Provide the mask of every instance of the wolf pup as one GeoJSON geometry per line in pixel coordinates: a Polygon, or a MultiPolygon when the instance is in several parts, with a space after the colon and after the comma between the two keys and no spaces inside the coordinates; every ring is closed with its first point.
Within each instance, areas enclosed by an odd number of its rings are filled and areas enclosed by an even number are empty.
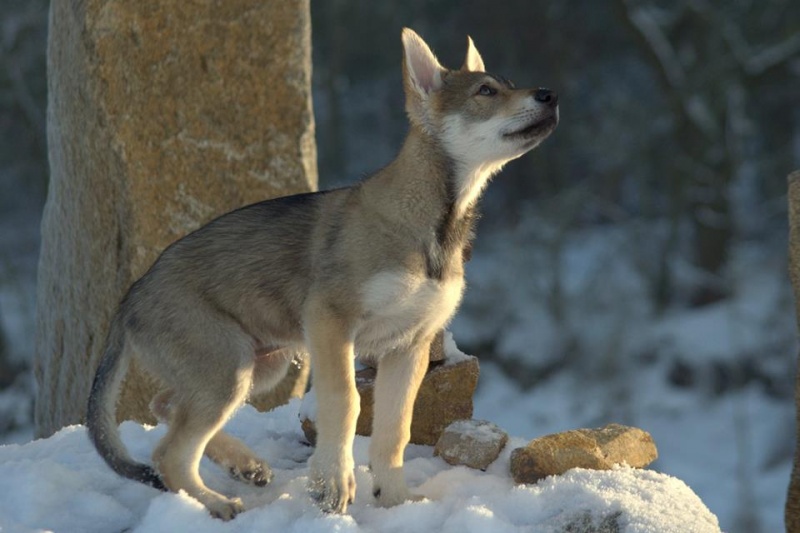
{"type": "Polygon", "coordinates": [[[108,465],[120,475],[163,489],[182,490],[203,503],[214,516],[229,520],[243,510],[241,501],[210,490],[199,476],[198,466],[203,453],[243,481],[263,486],[271,480],[271,468],[243,443],[222,431],[224,423],[247,397],[277,385],[297,352],[310,354],[314,384],[319,400],[317,448],[309,461],[309,486],[324,511],[345,512],[356,491],[352,450],[359,404],[354,375],[355,354],[378,360],[374,423],[369,453],[377,504],[390,507],[414,498],[403,479],[403,452],[409,440],[413,403],[428,365],[428,349],[434,334],[447,324],[459,305],[464,287],[463,255],[473,235],[477,201],[488,180],[508,162],[536,147],[558,124],[558,95],[547,89],[518,89],[506,79],[486,73],[482,59],[470,38],[461,70],[445,70],[415,31],[403,29],[403,79],[410,130],[397,158],[381,171],[352,187],[263,201],[226,214],[169,246],[145,275],[131,286],[113,320],[88,403],[87,423],[91,440],[108,465]],[[168,431],[152,454],[155,468],[132,461],[121,442],[114,412],[120,386],[131,356],[164,385],[152,404],[155,415],[168,424],[168,431]]]}

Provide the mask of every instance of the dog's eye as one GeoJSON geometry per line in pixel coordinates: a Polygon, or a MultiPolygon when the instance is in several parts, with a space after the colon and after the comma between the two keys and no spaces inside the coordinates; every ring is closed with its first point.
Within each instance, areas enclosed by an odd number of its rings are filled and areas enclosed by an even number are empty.
{"type": "Polygon", "coordinates": [[[497,92],[497,90],[485,84],[480,86],[477,92],[478,95],[487,96],[494,96],[497,92]]]}

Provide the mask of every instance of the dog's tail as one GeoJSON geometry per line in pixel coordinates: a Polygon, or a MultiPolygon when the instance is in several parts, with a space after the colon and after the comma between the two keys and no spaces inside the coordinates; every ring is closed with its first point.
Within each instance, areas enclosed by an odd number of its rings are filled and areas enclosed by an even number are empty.
{"type": "Polygon", "coordinates": [[[115,472],[124,477],[141,482],[161,490],[168,490],[154,469],[147,465],[135,462],[129,455],[121,440],[116,419],[116,405],[123,379],[129,363],[129,352],[125,346],[125,334],[121,313],[117,313],[111,324],[103,356],[96,372],[88,402],[87,425],[90,438],[100,455],[115,472]]]}

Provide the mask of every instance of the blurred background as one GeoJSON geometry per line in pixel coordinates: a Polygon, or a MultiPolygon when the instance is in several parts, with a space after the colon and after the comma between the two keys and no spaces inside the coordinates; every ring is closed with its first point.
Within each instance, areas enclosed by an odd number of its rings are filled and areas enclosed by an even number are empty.
{"type": "MultiPolygon", "coordinates": [[[[786,174],[800,167],[800,4],[794,0],[634,0],[545,2],[541,0],[360,2],[353,0],[312,0],[314,91],[321,188],[353,183],[391,161],[406,132],[400,72],[400,28],[410,26],[423,36],[446,66],[460,67],[471,34],[490,72],[513,79],[518,86],[546,86],[560,93],[561,125],[538,150],[508,165],[487,189],[463,306],[451,328],[462,351],[480,356],[482,371],[475,416],[492,419],[514,435],[530,438],[555,431],[620,421],[651,431],[662,455],[654,468],[683,479],[719,517],[724,530],[735,532],[779,531],[794,444],[793,381],[798,350],[793,300],[786,270],[786,174]]],[[[0,9],[0,443],[31,439],[32,360],[39,220],[47,189],[45,48],[48,4],[43,0],[4,0],[0,9]]]]}

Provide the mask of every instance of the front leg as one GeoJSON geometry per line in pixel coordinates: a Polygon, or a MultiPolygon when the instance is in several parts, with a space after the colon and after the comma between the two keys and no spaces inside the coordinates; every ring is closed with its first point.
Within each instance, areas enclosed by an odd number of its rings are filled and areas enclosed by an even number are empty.
{"type": "Polygon", "coordinates": [[[354,501],[356,489],[354,473],[353,446],[356,424],[360,408],[359,396],[355,386],[354,357],[353,341],[346,323],[325,306],[319,306],[308,313],[306,332],[307,342],[311,356],[313,383],[318,397],[317,428],[317,448],[310,460],[309,489],[325,512],[346,513],[347,505],[354,501]]]}
{"type": "Polygon", "coordinates": [[[379,361],[375,387],[373,428],[369,451],[371,465],[374,477],[373,492],[380,506],[387,507],[397,505],[406,501],[421,499],[409,492],[403,475],[403,456],[405,448],[409,441],[414,403],[420,386],[429,364],[429,340],[418,344],[409,351],[396,351],[382,357],[379,361]]]}

